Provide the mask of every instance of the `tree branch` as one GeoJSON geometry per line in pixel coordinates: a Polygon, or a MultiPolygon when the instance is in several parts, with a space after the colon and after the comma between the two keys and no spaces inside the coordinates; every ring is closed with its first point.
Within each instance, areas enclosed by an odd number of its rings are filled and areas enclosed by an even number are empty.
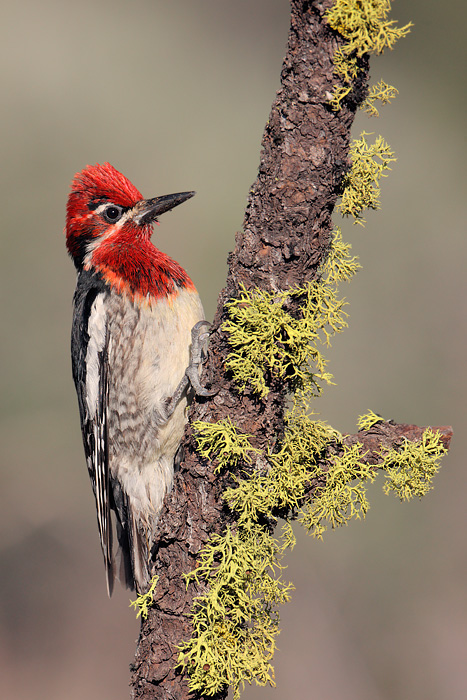
{"type": "Polygon", "coordinates": [[[399,449],[406,441],[413,442],[418,442],[421,438],[427,429],[440,433],[441,438],[441,442],[445,450],[449,449],[450,443],[453,433],[452,426],[424,427],[408,424],[398,424],[392,421],[382,421],[377,423],[368,430],[363,430],[353,435],[343,435],[343,445],[350,447],[355,444],[360,443],[362,446],[361,451],[366,453],[364,461],[369,464],[376,464],[380,461],[379,454],[381,448],[392,449],[399,449]]]}
{"type": "MultiPolygon", "coordinates": [[[[235,250],[229,257],[229,271],[225,289],[220,294],[213,326],[205,379],[219,390],[213,398],[195,400],[190,411],[190,421],[200,420],[212,423],[230,416],[238,429],[253,436],[252,445],[261,449],[274,446],[282,438],[286,387],[283,381],[270,380],[268,395],[262,400],[248,390],[240,394],[225,373],[224,366],[229,347],[221,327],[225,317],[225,301],[238,295],[241,286],[269,291],[283,290],[313,280],[328,251],[332,226],[331,215],[339,193],[342,174],[347,169],[350,131],[358,102],[364,98],[368,76],[368,59],[359,59],[361,69],[353,90],[338,113],[331,111],[328,102],[336,79],[333,73],[333,54],[345,40],[327,25],[323,12],[333,4],[331,0],[292,0],[290,29],[287,52],[282,68],[281,83],[264,132],[258,177],[251,188],[242,231],[237,234],[235,250]]],[[[213,533],[221,533],[234,518],[221,496],[231,480],[229,473],[215,475],[212,465],[199,457],[191,430],[188,425],[183,444],[184,458],[160,518],[154,569],[159,578],[152,608],[142,626],[132,673],[132,697],[136,700],[163,699],[184,700],[192,697],[186,677],[175,670],[178,655],[176,646],[191,636],[190,612],[194,596],[201,593],[193,583],[186,587],[183,575],[195,569],[197,554],[213,533]]],[[[368,459],[384,444],[395,445],[402,436],[414,441],[425,429],[379,422],[373,429],[345,437],[344,443],[349,444],[358,439],[369,452],[368,459]]],[[[212,698],[219,700],[227,696],[228,688],[212,698]]],[[[444,441],[449,444],[450,432],[443,428],[444,441]]]]}

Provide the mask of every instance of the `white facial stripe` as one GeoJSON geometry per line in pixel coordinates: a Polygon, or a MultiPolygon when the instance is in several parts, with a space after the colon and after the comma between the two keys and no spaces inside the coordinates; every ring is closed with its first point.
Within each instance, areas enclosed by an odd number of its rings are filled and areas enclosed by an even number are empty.
{"type": "MultiPolygon", "coordinates": [[[[120,208],[120,205],[116,205],[111,202],[105,202],[100,205],[94,210],[93,209],[93,214],[102,215],[107,208],[113,206],[120,208]]],[[[125,212],[123,212],[122,216],[113,226],[117,227],[132,218],[133,209],[130,209],[125,212]]]]}
{"type": "Polygon", "coordinates": [[[95,209],[94,208],[93,213],[101,215],[105,210],[111,203],[105,202],[104,203],[100,205],[95,209]]]}
{"type": "MultiPolygon", "coordinates": [[[[123,213],[122,217],[114,224],[108,224],[108,226],[104,233],[91,240],[86,247],[86,255],[84,261],[85,265],[89,264],[91,260],[92,252],[98,247],[110,236],[120,229],[125,223],[133,217],[134,210],[133,208],[123,213]]],[[[110,206],[112,206],[112,202],[107,202],[98,206],[92,213],[100,215],[110,206]]]]}

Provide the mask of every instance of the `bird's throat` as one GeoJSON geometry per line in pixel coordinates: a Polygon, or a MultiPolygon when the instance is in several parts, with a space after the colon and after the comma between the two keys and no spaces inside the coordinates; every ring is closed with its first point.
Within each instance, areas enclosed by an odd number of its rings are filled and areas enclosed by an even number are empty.
{"type": "Polygon", "coordinates": [[[139,241],[137,246],[133,241],[117,240],[110,239],[92,253],[90,265],[101,273],[104,280],[116,291],[140,299],[158,299],[178,294],[180,289],[194,289],[194,285],[185,270],[176,262],[168,256],[160,251],[149,241],[139,241]]]}

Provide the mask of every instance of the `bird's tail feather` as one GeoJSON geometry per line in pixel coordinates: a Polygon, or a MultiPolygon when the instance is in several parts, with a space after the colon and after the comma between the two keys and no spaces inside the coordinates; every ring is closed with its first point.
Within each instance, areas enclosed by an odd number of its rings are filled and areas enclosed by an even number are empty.
{"type": "Polygon", "coordinates": [[[131,590],[135,590],[135,584],[133,572],[130,542],[126,527],[124,529],[117,516],[116,520],[117,534],[119,545],[118,557],[119,561],[118,572],[119,570],[118,577],[121,583],[127,588],[131,590]]]}
{"type": "Polygon", "coordinates": [[[136,521],[132,514],[130,514],[129,521],[129,532],[130,548],[132,571],[135,586],[138,592],[142,593],[147,591],[150,579],[149,572],[149,555],[147,538],[145,533],[141,533],[139,529],[136,521]]]}

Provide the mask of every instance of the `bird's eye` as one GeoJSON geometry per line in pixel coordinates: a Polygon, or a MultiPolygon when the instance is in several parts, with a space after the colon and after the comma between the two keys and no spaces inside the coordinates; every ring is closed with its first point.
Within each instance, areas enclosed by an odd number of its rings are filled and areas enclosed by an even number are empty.
{"type": "Polygon", "coordinates": [[[120,219],[123,213],[123,208],[116,205],[109,205],[103,212],[103,216],[105,220],[109,223],[114,223],[120,219]]]}

